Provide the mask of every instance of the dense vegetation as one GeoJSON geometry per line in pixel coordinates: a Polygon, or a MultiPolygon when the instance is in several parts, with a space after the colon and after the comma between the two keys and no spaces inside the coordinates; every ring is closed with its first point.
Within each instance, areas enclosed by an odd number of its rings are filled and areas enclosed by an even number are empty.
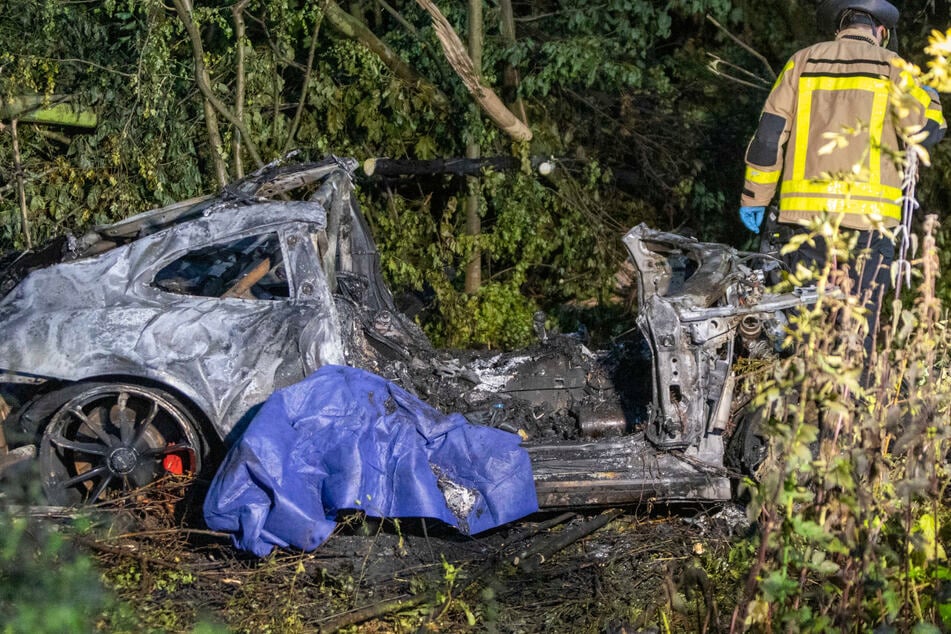
{"type": "MultiPolygon", "coordinates": [[[[0,6],[0,88],[8,140],[0,145],[0,245],[9,248],[116,219],[211,190],[297,148],[302,158],[336,155],[424,159],[468,154],[556,157],[558,169],[547,179],[528,172],[498,174],[474,183],[459,177],[360,179],[367,212],[384,254],[386,273],[398,290],[424,291],[435,300],[431,333],[444,344],[506,346],[522,343],[529,335],[525,315],[573,303],[606,306],[613,274],[623,257],[618,237],[641,220],[659,228],[683,228],[711,240],[745,241],[735,217],[744,148],[775,70],[796,47],[815,38],[811,3],[688,0],[660,3],[608,0],[597,3],[546,1],[489,3],[483,8],[482,79],[526,120],[535,137],[529,142],[513,142],[480,113],[441,50],[428,14],[415,3],[256,1],[209,3],[113,0],[97,3],[34,0],[0,6]],[[64,98],[77,112],[97,115],[95,127],[37,125],[16,104],[37,94],[50,103],[64,98]],[[479,292],[464,293],[464,272],[478,249],[481,255],[479,292]],[[477,200],[480,231],[466,229],[469,198],[477,200]],[[22,211],[16,165],[23,177],[22,211]],[[512,8],[513,20],[502,20],[505,7],[512,8]]],[[[931,13],[924,1],[905,8],[917,30],[903,34],[906,49],[919,52],[931,13]]],[[[447,17],[463,39],[468,37],[469,6],[448,2],[447,17]]],[[[945,203],[940,186],[933,185],[925,199],[945,203]]]]}
{"type": "MultiPolygon", "coordinates": [[[[429,16],[417,3],[253,1],[208,3],[113,0],[97,3],[32,0],[0,7],[0,87],[7,142],[0,144],[0,246],[21,248],[67,230],[74,232],[211,190],[297,148],[302,159],[330,155],[425,159],[469,154],[556,157],[558,168],[548,179],[530,172],[497,174],[477,182],[454,176],[361,181],[369,218],[384,252],[386,273],[398,290],[424,291],[435,307],[430,333],[447,345],[513,346],[529,338],[526,316],[538,308],[551,310],[568,302],[605,307],[621,255],[618,236],[638,222],[691,231],[702,238],[739,243],[747,239],[735,219],[743,151],[774,71],[795,48],[815,38],[811,3],[688,0],[660,3],[607,0],[597,3],[546,1],[487,3],[479,29],[483,79],[535,133],[531,142],[513,142],[480,113],[444,55],[429,16]],[[95,127],[37,125],[19,104],[38,95],[48,106],[64,98],[77,113],[96,115],[95,127]],[[475,291],[464,279],[476,253],[480,255],[475,291]],[[479,222],[475,231],[466,221],[474,198],[479,222]]],[[[930,21],[940,22],[932,2],[909,2],[904,11],[914,29],[902,33],[905,50],[920,52],[930,21]]],[[[947,170],[942,154],[923,188],[925,203],[950,203],[939,179],[947,170]]],[[[468,38],[472,7],[455,2],[443,9],[462,39],[468,38]]]]}
{"type": "MultiPolygon", "coordinates": [[[[593,324],[618,308],[613,275],[623,259],[618,237],[638,221],[740,246],[749,238],[736,219],[744,148],[775,72],[791,52],[817,38],[810,1],[648,0],[441,2],[440,7],[462,39],[480,48],[482,83],[492,88],[534,133],[531,141],[512,141],[479,109],[445,56],[429,15],[417,2],[257,0],[210,2],[139,0],[26,0],[0,4],[0,247],[19,249],[217,188],[296,149],[303,159],[334,155],[423,159],[466,156],[516,156],[526,168],[471,178],[443,175],[396,179],[359,177],[364,208],[383,253],[385,272],[395,289],[423,294],[432,304],[426,327],[441,345],[518,346],[530,338],[531,313],[540,308],[560,316],[568,329],[579,317],[593,324]],[[544,177],[529,169],[530,157],[555,157],[556,171],[544,177]],[[68,102],[73,121],[51,106],[68,102]]],[[[739,543],[729,560],[749,571],[734,624],[788,631],[883,625],[902,631],[951,624],[946,585],[951,576],[945,551],[947,422],[950,399],[947,321],[940,302],[951,297],[951,284],[938,273],[950,265],[947,228],[930,227],[923,242],[935,248],[919,264],[918,291],[890,307],[880,353],[872,362],[880,388],[865,391],[856,380],[862,364],[854,339],[832,336],[829,318],[849,333],[864,323],[850,303],[828,298],[818,310],[804,314],[790,339],[805,351],[754,375],[750,385],[774,444],[767,474],[752,489],[750,510],[759,523],[758,539],[739,543]]],[[[900,46],[911,61],[924,62],[928,33],[950,21],[948,2],[905,1],[900,46]]],[[[27,575],[35,564],[18,546],[30,536],[55,559],[61,547],[57,534],[35,536],[12,519],[0,547],[0,578],[7,589],[11,569],[27,575]]],[[[951,207],[949,143],[936,151],[918,189],[926,212],[951,207]]],[[[87,587],[86,612],[65,612],[56,627],[70,628],[110,604],[99,587],[87,587]]],[[[89,574],[87,561],[67,553],[62,584],[89,574]]],[[[33,629],[39,608],[26,601],[14,629],[33,629]]],[[[603,335],[630,328],[629,320],[607,322],[603,335]]],[[[835,234],[824,219],[814,230],[835,234]]],[[[0,606],[10,606],[17,597],[1,596],[0,606]]],[[[43,590],[58,598],[62,587],[43,590]]]]}

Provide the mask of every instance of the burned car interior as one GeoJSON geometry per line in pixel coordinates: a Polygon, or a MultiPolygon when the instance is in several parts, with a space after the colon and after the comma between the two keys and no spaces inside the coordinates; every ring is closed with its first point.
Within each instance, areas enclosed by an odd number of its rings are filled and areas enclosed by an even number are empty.
{"type": "Polygon", "coordinates": [[[286,273],[283,269],[283,259],[278,234],[259,235],[197,249],[186,254],[161,270],[153,280],[153,285],[168,292],[207,297],[239,297],[259,299],[289,298],[290,294],[286,273]]]}
{"type": "Polygon", "coordinates": [[[0,456],[0,472],[35,459],[48,498],[56,505],[100,501],[168,474],[196,475],[211,467],[260,404],[275,390],[297,383],[324,364],[347,365],[379,374],[438,408],[463,414],[472,422],[520,433],[531,460],[539,506],[549,507],[729,499],[732,485],[724,461],[724,435],[732,411],[733,363],[737,354],[760,355],[775,349],[782,332],[784,310],[814,301],[807,291],[773,295],[748,256],[729,247],[636,226],[623,239],[637,272],[637,323],[644,341],[608,350],[591,350],[575,335],[545,335],[529,349],[509,353],[435,350],[418,325],[398,311],[380,272],[379,254],[353,192],[354,160],[333,157],[317,163],[268,167],[212,195],[149,211],[75,238],[61,238],[31,252],[7,254],[0,263],[0,395],[12,410],[2,425],[11,452],[0,456]]]}

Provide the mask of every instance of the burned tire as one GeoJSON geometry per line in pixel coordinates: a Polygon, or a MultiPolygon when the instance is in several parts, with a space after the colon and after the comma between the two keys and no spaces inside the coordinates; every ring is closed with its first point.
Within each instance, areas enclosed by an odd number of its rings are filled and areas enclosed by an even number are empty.
{"type": "Polygon", "coordinates": [[[63,401],[50,417],[42,432],[38,458],[44,491],[49,501],[57,505],[88,504],[110,500],[130,491],[140,488],[168,475],[195,476],[201,471],[204,445],[198,422],[184,406],[168,393],[156,388],[120,383],[93,383],[64,389],[61,393],[63,401]]]}
{"type": "Polygon", "coordinates": [[[732,469],[748,476],[756,476],[758,468],[766,457],[768,449],[768,441],[763,432],[762,410],[747,406],[736,415],[736,426],[727,446],[725,456],[725,464],[732,469]]]}

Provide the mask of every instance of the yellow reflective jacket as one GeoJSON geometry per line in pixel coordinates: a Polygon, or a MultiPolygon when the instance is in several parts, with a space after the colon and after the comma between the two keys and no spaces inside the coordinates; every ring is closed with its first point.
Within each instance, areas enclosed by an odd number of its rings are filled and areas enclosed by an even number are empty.
{"type": "Polygon", "coordinates": [[[746,178],[740,204],[744,206],[768,206],[780,184],[780,222],[797,223],[823,211],[843,213],[842,227],[868,230],[878,221],[892,227],[901,220],[901,171],[894,161],[900,148],[898,129],[908,134],[919,132],[926,134],[923,145],[930,147],[941,138],[947,128],[936,93],[929,93],[917,85],[896,54],[877,45],[862,28],[842,30],[834,41],[819,43],[795,53],[783,69],[764,106],[759,125],[746,153],[746,178]]]}

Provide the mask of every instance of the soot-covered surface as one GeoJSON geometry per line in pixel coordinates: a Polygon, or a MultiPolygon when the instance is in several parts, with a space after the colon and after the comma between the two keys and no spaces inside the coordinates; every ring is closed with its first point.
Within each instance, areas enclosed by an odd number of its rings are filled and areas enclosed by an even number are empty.
{"type": "Polygon", "coordinates": [[[528,441],[573,440],[621,435],[635,431],[647,415],[646,409],[651,400],[649,352],[641,341],[625,342],[603,350],[591,350],[574,335],[556,335],[527,348],[512,352],[472,351],[441,351],[418,357],[411,362],[394,364],[387,374],[442,411],[463,413],[470,421],[519,433],[528,441]]]}

